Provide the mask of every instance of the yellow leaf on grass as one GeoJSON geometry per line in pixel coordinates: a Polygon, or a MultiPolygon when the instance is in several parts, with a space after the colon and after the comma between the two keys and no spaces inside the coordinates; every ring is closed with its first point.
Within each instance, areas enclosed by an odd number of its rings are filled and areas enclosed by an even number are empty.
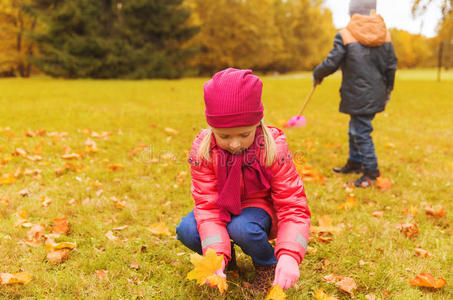
{"type": "Polygon", "coordinates": [[[436,281],[434,278],[431,273],[420,273],[414,278],[410,280],[410,284],[414,286],[426,287],[437,288],[441,288],[446,284],[446,280],[441,277],[439,277],[436,281]]]}
{"type": "Polygon", "coordinates": [[[279,285],[274,285],[266,297],[265,300],[281,300],[286,299],[286,295],[283,290],[279,285]]]}
{"type": "Polygon", "coordinates": [[[157,235],[165,235],[169,236],[170,234],[170,232],[167,226],[162,222],[159,223],[150,225],[149,228],[149,230],[153,233],[157,235]]]}
{"type": "Polygon", "coordinates": [[[6,273],[0,273],[0,277],[2,285],[3,284],[11,284],[18,283],[27,284],[31,281],[33,277],[34,276],[27,272],[19,272],[17,273],[12,273],[14,274],[6,273]]]}
{"type": "Polygon", "coordinates": [[[311,226],[309,230],[313,233],[337,233],[342,232],[343,228],[339,226],[333,226],[332,224],[332,220],[329,216],[325,215],[324,215],[319,218],[318,223],[319,221],[319,226],[311,226]]]}
{"type": "Polygon", "coordinates": [[[65,242],[55,243],[54,241],[48,240],[46,243],[46,249],[52,250],[65,249],[72,249],[76,248],[76,243],[69,242],[65,242]]]}
{"type": "Polygon", "coordinates": [[[48,261],[49,261],[56,264],[60,263],[67,259],[71,251],[72,250],[66,249],[59,249],[61,250],[56,250],[50,251],[47,255],[47,257],[48,261]]]}
{"type": "Polygon", "coordinates": [[[330,296],[323,291],[323,289],[313,291],[315,292],[315,299],[318,300],[338,300],[338,298],[333,296],[330,296]]]}
{"type": "Polygon", "coordinates": [[[173,135],[177,135],[179,132],[176,130],[172,128],[168,127],[164,128],[164,131],[169,134],[173,135]]]}
{"type": "Polygon", "coordinates": [[[191,280],[195,279],[199,285],[205,284],[209,276],[213,276],[217,270],[221,269],[223,259],[223,255],[217,256],[216,250],[209,248],[206,252],[204,257],[196,253],[191,255],[190,260],[195,268],[187,274],[187,279],[191,280]]]}
{"type": "Polygon", "coordinates": [[[72,159],[77,159],[81,158],[81,155],[76,153],[68,153],[61,156],[63,157],[61,158],[69,160],[72,159]]]}
{"type": "Polygon", "coordinates": [[[120,170],[124,168],[125,167],[121,164],[111,164],[107,166],[107,168],[113,171],[120,170]]]}
{"type": "Polygon", "coordinates": [[[54,218],[54,227],[52,227],[52,231],[55,233],[60,234],[65,233],[69,231],[68,220],[67,218],[54,218]]]}

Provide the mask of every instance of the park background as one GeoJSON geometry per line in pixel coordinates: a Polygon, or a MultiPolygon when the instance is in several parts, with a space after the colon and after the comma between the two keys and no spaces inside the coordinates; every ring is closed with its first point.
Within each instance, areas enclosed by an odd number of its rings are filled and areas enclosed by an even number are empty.
{"type": "MultiPolygon", "coordinates": [[[[40,298],[99,299],[251,299],[242,283],[253,280],[253,267],[249,258],[238,251],[239,274],[228,274],[229,291],[225,294],[185,278],[191,269],[190,252],[175,239],[175,226],[192,208],[189,167],[186,160],[193,138],[206,124],[204,119],[202,85],[215,72],[228,66],[254,69],[264,81],[263,97],[266,124],[278,127],[296,113],[312,86],[311,71],[328,54],[337,29],[323,0],[185,0],[134,0],[126,1],[104,0],[3,0],[0,5],[0,108],[0,298],[5,299],[40,298]]],[[[385,184],[364,190],[346,188],[343,183],[356,177],[332,175],[331,168],[343,164],[347,156],[347,116],[338,113],[340,73],[330,76],[319,86],[306,110],[307,127],[285,131],[298,169],[304,180],[314,228],[310,240],[310,249],[301,266],[301,277],[295,287],[285,291],[289,299],[321,299],[322,292],[340,299],[451,299],[453,295],[452,213],[453,129],[453,13],[451,0],[431,1],[412,1],[405,12],[420,17],[435,3],[440,16],[434,35],[429,37],[390,27],[399,65],[394,91],[386,111],[376,116],[373,135],[385,184]],[[411,286],[410,281],[423,272],[446,279],[447,284],[439,289],[411,286]],[[352,278],[358,286],[349,294],[327,280],[331,274],[352,278]],[[322,226],[330,228],[325,232],[318,232],[322,226]]]]}

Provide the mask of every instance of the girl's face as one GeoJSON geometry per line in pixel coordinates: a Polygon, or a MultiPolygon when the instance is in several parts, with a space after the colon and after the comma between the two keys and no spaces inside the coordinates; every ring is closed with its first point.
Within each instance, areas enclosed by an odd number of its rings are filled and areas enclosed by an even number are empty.
{"type": "Polygon", "coordinates": [[[223,128],[211,128],[214,134],[216,139],[217,145],[223,149],[233,154],[238,154],[245,150],[251,146],[254,140],[257,126],[259,126],[259,122],[258,124],[250,126],[239,127],[223,128]]]}

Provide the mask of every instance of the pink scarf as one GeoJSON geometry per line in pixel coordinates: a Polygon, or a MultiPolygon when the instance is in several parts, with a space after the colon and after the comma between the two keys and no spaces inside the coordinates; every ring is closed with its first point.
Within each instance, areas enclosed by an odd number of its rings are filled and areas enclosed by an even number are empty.
{"type": "Polygon", "coordinates": [[[236,155],[234,155],[218,147],[219,151],[218,174],[218,180],[217,185],[219,193],[219,197],[216,201],[216,205],[220,208],[220,219],[227,222],[231,222],[231,214],[236,215],[241,215],[241,175],[243,175],[245,191],[246,195],[248,196],[263,190],[270,188],[270,182],[272,178],[272,173],[264,166],[260,164],[258,156],[259,154],[259,148],[264,146],[262,130],[259,126],[256,131],[254,142],[248,149],[236,155]]]}

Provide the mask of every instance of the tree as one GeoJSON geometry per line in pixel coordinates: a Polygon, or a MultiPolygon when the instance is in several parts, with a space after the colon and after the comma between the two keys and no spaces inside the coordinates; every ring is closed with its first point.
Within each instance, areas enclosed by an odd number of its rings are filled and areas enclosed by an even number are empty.
{"type": "MultiPolygon", "coordinates": [[[[443,66],[444,48],[450,48],[453,42],[452,39],[453,31],[452,22],[453,0],[441,0],[441,11],[442,17],[439,23],[438,40],[438,81],[442,80],[441,79],[441,70],[443,66]]],[[[433,0],[414,0],[412,7],[412,12],[414,16],[425,13],[427,9],[427,7],[433,3],[433,0]]],[[[451,51],[448,53],[451,58],[451,51]]]]}
{"type": "Polygon", "coordinates": [[[27,33],[34,31],[37,25],[36,18],[25,14],[22,7],[30,1],[24,0],[0,0],[0,39],[2,42],[0,45],[0,76],[14,76],[29,77],[31,72],[31,65],[27,60],[27,56],[32,55],[35,50],[35,46],[33,42],[27,38],[27,33]]]}
{"type": "Polygon", "coordinates": [[[429,44],[429,39],[421,35],[417,34],[412,34],[406,31],[402,30],[394,29],[390,29],[390,30],[395,51],[398,58],[398,68],[412,68],[419,67],[425,64],[426,60],[427,62],[433,54],[429,44]]]}
{"type": "Polygon", "coordinates": [[[189,8],[182,6],[182,0],[75,0],[68,1],[59,0],[35,0],[29,7],[30,13],[36,15],[46,26],[46,30],[42,33],[34,35],[34,39],[39,43],[39,54],[31,58],[32,63],[46,73],[58,77],[77,78],[81,77],[102,78],[147,78],[158,77],[173,78],[181,76],[186,69],[187,56],[193,53],[193,49],[186,48],[185,43],[197,32],[197,28],[187,26],[187,21],[190,15],[189,8]]]}

